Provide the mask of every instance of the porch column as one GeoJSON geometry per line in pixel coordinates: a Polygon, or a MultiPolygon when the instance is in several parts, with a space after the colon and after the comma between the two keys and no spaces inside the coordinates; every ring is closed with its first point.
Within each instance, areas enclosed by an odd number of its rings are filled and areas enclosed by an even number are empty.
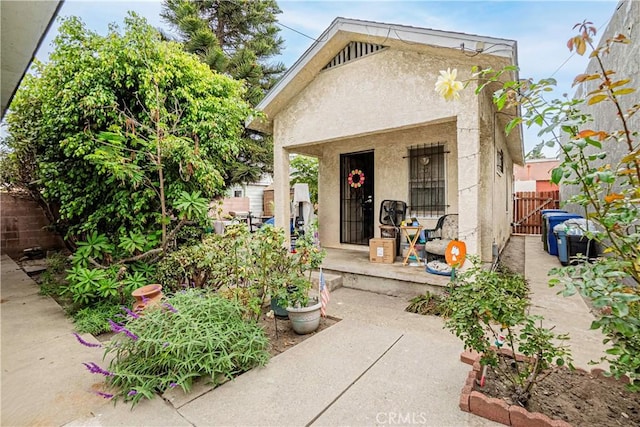
{"type": "Polygon", "coordinates": [[[481,256],[479,221],[480,177],[480,159],[479,138],[480,134],[477,122],[467,115],[459,115],[457,121],[458,177],[458,191],[459,239],[465,242],[468,254],[481,256]]]}
{"type": "Polygon", "coordinates": [[[273,184],[274,190],[274,208],[275,226],[284,228],[286,241],[290,243],[290,222],[291,212],[290,189],[290,177],[289,172],[290,168],[289,155],[289,151],[281,146],[274,136],[274,180],[273,184]]]}

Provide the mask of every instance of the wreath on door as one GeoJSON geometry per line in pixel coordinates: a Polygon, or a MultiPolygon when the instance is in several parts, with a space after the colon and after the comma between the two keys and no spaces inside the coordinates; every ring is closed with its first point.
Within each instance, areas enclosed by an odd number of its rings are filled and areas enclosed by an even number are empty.
{"type": "Polygon", "coordinates": [[[348,184],[353,188],[359,188],[364,184],[365,180],[365,176],[361,169],[354,169],[349,173],[348,178],[348,184]]]}

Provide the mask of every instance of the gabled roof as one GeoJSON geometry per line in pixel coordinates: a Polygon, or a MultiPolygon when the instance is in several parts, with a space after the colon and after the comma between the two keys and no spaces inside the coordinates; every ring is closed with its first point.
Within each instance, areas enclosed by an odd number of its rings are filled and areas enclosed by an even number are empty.
{"type": "Polygon", "coordinates": [[[414,48],[420,47],[429,48],[447,48],[502,57],[510,59],[512,64],[516,65],[517,57],[516,42],[512,40],[446,31],[338,17],[331,24],[270,90],[256,108],[266,114],[266,118],[248,121],[247,126],[253,129],[271,133],[272,119],[298,93],[307,86],[326,65],[350,42],[364,42],[390,47],[396,46],[405,49],[410,45],[414,48]]]}

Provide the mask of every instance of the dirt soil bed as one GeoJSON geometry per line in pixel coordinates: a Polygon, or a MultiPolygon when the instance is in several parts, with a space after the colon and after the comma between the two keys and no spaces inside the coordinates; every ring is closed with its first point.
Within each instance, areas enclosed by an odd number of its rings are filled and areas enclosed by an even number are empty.
{"type": "MultiPolygon", "coordinates": [[[[277,319],[277,333],[273,317],[268,317],[267,313],[270,309],[267,304],[263,309],[259,323],[263,328],[269,340],[269,352],[272,357],[283,352],[309,338],[321,331],[337,323],[340,319],[332,317],[321,318],[320,325],[316,332],[304,335],[299,335],[294,332],[288,319],[277,319]]],[[[43,287],[43,272],[47,262],[43,259],[34,261],[18,262],[22,266],[34,264],[40,265],[44,267],[28,275],[40,286],[43,287]]],[[[55,292],[50,296],[64,309],[69,307],[72,303],[70,299],[59,296],[55,292]]],[[[110,332],[106,332],[95,336],[99,341],[104,342],[109,341],[114,334],[110,332]]],[[[63,283],[66,272],[52,275],[55,283],[63,283]]]]}
{"type": "Polygon", "coordinates": [[[307,339],[313,336],[319,332],[337,323],[340,319],[331,317],[321,318],[319,327],[316,332],[304,335],[299,335],[292,330],[291,323],[288,319],[276,319],[269,317],[264,312],[260,319],[260,323],[264,330],[270,342],[269,351],[272,357],[285,351],[307,339]],[[276,331],[276,321],[277,323],[277,334],[276,331]]]}
{"type": "MultiPolygon", "coordinates": [[[[597,377],[581,370],[571,370],[563,368],[555,371],[534,387],[533,393],[526,407],[530,412],[540,412],[554,419],[563,420],[577,427],[626,426],[640,426],[640,394],[628,391],[622,382],[609,378],[597,377]]],[[[488,369],[486,386],[482,388],[476,384],[475,389],[484,394],[491,397],[501,398],[509,404],[513,404],[507,385],[500,380],[491,369],[488,369]]]]}
{"type": "Polygon", "coordinates": [[[512,235],[509,239],[507,244],[500,255],[500,263],[513,272],[523,275],[525,274],[525,266],[524,262],[525,258],[525,236],[521,235],[512,235]]]}

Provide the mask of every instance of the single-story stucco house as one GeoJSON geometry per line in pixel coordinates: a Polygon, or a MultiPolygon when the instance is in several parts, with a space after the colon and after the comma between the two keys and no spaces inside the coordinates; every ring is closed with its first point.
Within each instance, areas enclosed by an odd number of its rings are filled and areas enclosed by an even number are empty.
{"type": "MultiPolygon", "coordinates": [[[[319,235],[324,248],[368,250],[369,238],[380,237],[379,220],[380,204],[385,200],[402,200],[408,205],[407,216],[418,219],[424,227],[433,227],[440,215],[458,213],[458,238],[466,243],[468,253],[480,255],[483,261],[491,261],[493,250],[502,248],[510,236],[512,212],[513,164],[523,164],[522,132],[518,127],[507,136],[503,128],[517,111],[496,112],[488,90],[477,96],[473,93],[477,83],[472,81],[455,102],[442,99],[434,89],[440,70],[457,69],[460,81],[471,78],[471,66],[499,68],[517,64],[516,41],[497,38],[358,20],[337,18],[287,72],[257,107],[265,116],[247,123],[250,128],[272,134],[274,139],[274,182],[275,224],[286,228],[290,215],[289,154],[296,153],[317,157],[319,161],[319,235]]],[[[510,73],[509,79],[517,79],[517,73],[510,73]]]]}

